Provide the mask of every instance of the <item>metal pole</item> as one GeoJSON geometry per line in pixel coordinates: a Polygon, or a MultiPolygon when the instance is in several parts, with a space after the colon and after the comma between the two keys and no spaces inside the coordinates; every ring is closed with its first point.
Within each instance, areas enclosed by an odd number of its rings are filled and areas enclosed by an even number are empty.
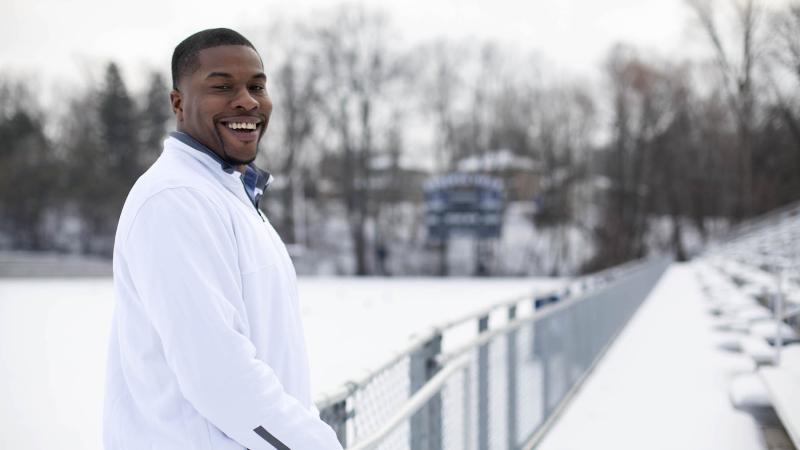
{"type": "Polygon", "coordinates": [[[342,399],[341,401],[335,403],[320,411],[320,418],[332,428],[336,434],[338,440],[343,447],[347,447],[347,432],[346,434],[348,416],[346,406],[346,399],[342,399]]]}
{"type": "MultiPolygon", "coordinates": [[[[508,449],[516,449],[517,445],[517,336],[518,330],[514,329],[507,334],[507,348],[508,353],[507,358],[508,384],[507,403],[508,407],[507,411],[508,429],[508,449]]],[[[517,308],[515,304],[508,308],[508,318],[509,322],[513,321],[516,317],[517,308]]]]}
{"type": "Polygon", "coordinates": [[[782,270],[778,266],[776,275],[777,287],[775,302],[775,309],[774,313],[775,315],[776,329],[775,352],[776,352],[774,365],[780,365],[782,345],[783,345],[782,331],[783,315],[783,307],[782,278],[782,270]]]}
{"type": "Polygon", "coordinates": [[[471,365],[467,365],[463,370],[464,383],[463,384],[464,411],[463,424],[463,446],[464,450],[470,450],[473,448],[472,437],[472,425],[471,421],[472,413],[472,406],[471,397],[472,393],[471,388],[471,378],[470,369],[471,365]]]}
{"type": "MultiPolygon", "coordinates": [[[[409,441],[411,450],[438,450],[442,449],[441,418],[442,407],[440,394],[436,394],[428,401],[428,405],[420,410],[411,417],[409,441]]],[[[441,334],[437,333],[421,347],[410,355],[409,373],[410,385],[410,394],[412,395],[424,386],[440,369],[439,365],[436,360],[436,356],[441,352],[441,334]]]]}
{"type": "MultiPolygon", "coordinates": [[[[488,377],[489,341],[479,347],[478,352],[478,408],[477,412],[478,416],[478,450],[488,450],[489,446],[489,420],[488,377]]],[[[479,334],[489,329],[488,328],[489,315],[486,315],[479,318],[478,323],[478,328],[479,334]]]]}
{"type": "MultiPolygon", "coordinates": [[[[445,228],[442,238],[439,249],[439,276],[449,276],[449,263],[448,259],[449,239],[449,232],[445,228]]],[[[443,215],[442,218],[443,221],[443,215]]]]}

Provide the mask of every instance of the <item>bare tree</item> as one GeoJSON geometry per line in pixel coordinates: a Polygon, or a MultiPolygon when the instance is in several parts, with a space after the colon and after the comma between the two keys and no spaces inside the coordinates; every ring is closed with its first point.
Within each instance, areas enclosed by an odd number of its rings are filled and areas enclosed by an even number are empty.
{"type": "MultiPolygon", "coordinates": [[[[799,156],[800,152],[800,97],[795,93],[800,85],[800,4],[792,3],[782,8],[771,12],[770,21],[771,28],[775,32],[771,34],[769,60],[772,64],[766,68],[766,75],[772,91],[780,117],[790,132],[799,156]],[[782,83],[775,79],[779,76],[775,72],[788,74],[792,82],[782,83]]],[[[800,164],[800,157],[796,159],[800,164]]]]}
{"type": "Polygon", "coordinates": [[[770,27],[773,31],[772,36],[772,46],[771,57],[795,77],[795,82],[800,82],[800,4],[796,3],[791,3],[782,8],[771,12],[770,20],[770,27]]]}
{"type": "Polygon", "coordinates": [[[539,205],[536,221],[537,225],[552,228],[558,242],[550,259],[549,273],[560,274],[569,264],[569,256],[572,250],[569,234],[572,229],[584,231],[584,227],[591,224],[592,204],[585,204],[589,199],[580,196],[580,187],[592,182],[589,157],[593,146],[592,137],[596,128],[596,114],[593,96],[578,84],[560,82],[542,86],[533,99],[531,106],[530,137],[533,154],[539,157],[541,175],[539,187],[539,205]]]}
{"type": "Polygon", "coordinates": [[[632,48],[618,46],[612,50],[607,63],[608,77],[610,83],[613,108],[612,139],[606,155],[606,169],[610,182],[600,226],[596,230],[599,251],[589,268],[596,268],[619,263],[644,256],[647,251],[645,237],[649,227],[650,200],[653,192],[650,184],[654,171],[652,155],[656,150],[654,146],[657,139],[669,126],[671,121],[668,93],[664,88],[664,74],[641,60],[632,48]]]}
{"type": "Polygon", "coordinates": [[[329,132],[323,142],[338,163],[336,170],[328,170],[336,175],[334,179],[344,200],[354,257],[356,274],[363,275],[370,272],[368,265],[368,224],[375,214],[372,193],[372,162],[378,152],[380,132],[390,127],[393,116],[391,92],[393,83],[401,81],[401,61],[397,53],[391,48],[387,17],[359,6],[342,6],[315,29],[316,40],[321,50],[320,64],[323,75],[321,85],[324,95],[320,104],[329,132]]]}
{"type": "Polygon", "coordinates": [[[320,85],[320,50],[313,45],[311,31],[306,24],[293,21],[289,27],[282,22],[275,22],[268,30],[266,59],[275,111],[265,159],[269,161],[268,167],[275,172],[280,187],[281,207],[280,221],[278,229],[286,243],[298,243],[299,222],[303,220],[299,199],[304,196],[304,159],[320,156],[307,154],[314,149],[313,140],[316,122],[320,119],[318,112],[321,100],[320,85]]]}
{"type": "Polygon", "coordinates": [[[713,50],[716,67],[721,77],[730,109],[734,116],[738,138],[737,144],[738,154],[739,197],[735,214],[739,219],[750,215],[753,209],[752,193],[753,187],[752,162],[756,121],[756,100],[754,82],[755,71],[761,50],[757,38],[758,27],[762,17],[762,9],[757,0],[730,0],[735,11],[737,32],[734,47],[738,56],[732,55],[717,24],[714,0],[687,0],[688,4],[694,12],[713,50]]]}
{"type": "Polygon", "coordinates": [[[440,173],[453,171],[458,152],[456,130],[459,121],[458,100],[462,96],[464,87],[463,74],[459,72],[463,65],[459,62],[467,57],[467,53],[463,48],[448,41],[440,40],[416,51],[419,57],[414,64],[423,75],[422,80],[422,97],[421,108],[431,113],[436,137],[434,146],[436,169],[440,173]]]}

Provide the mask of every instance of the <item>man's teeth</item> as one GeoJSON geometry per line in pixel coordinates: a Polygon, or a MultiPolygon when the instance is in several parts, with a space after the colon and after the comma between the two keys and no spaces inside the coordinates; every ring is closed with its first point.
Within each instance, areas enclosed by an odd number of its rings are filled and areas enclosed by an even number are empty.
{"type": "Polygon", "coordinates": [[[237,129],[254,130],[257,128],[257,124],[248,122],[234,123],[231,122],[226,124],[227,127],[233,129],[237,129]]]}

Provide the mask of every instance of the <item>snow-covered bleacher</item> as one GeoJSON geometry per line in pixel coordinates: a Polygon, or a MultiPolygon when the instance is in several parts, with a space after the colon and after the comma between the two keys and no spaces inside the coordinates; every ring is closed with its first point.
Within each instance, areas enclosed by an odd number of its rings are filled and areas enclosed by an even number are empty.
{"type": "Polygon", "coordinates": [[[800,447],[800,321],[800,208],[799,203],[739,226],[728,238],[718,241],[703,257],[705,268],[700,275],[708,302],[708,312],[713,315],[720,348],[746,355],[752,363],[752,370],[738,374],[731,381],[729,392],[732,403],[737,408],[750,413],[761,423],[780,422],[796,447],[800,447]]]}

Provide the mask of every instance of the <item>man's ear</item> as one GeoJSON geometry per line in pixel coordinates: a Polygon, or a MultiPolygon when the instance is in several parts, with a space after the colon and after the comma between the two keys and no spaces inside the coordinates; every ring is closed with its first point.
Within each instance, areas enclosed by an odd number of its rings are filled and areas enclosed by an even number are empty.
{"type": "Polygon", "coordinates": [[[176,89],[173,89],[170,93],[170,100],[173,112],[175,115],[178,122],[183,122],[182,93],[176,89]]]}

